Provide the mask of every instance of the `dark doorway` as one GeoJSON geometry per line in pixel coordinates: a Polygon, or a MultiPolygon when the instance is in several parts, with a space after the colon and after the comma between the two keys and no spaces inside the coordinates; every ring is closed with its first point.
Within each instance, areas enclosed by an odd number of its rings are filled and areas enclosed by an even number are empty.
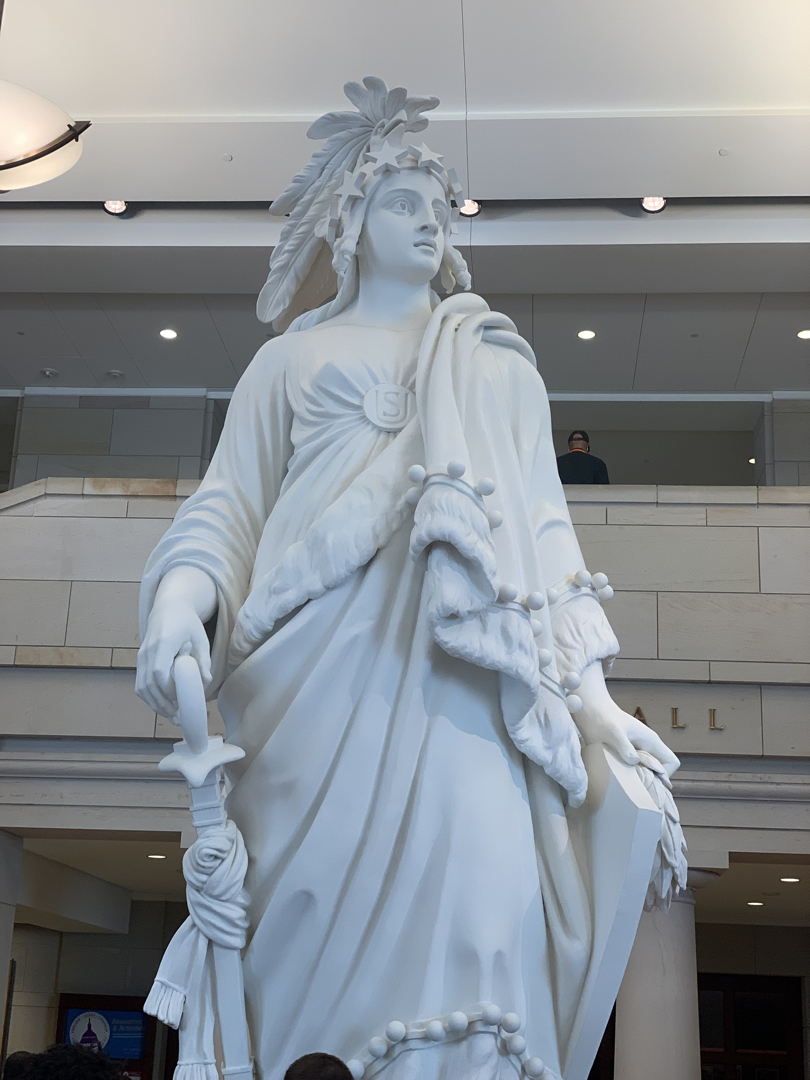
{"type": "Polygon", "coordinates": [[[614,1005],[595,1060],[587,1080],[614,1080],[615,1027],[616,1023],[616,1010],[614,1005]]]}
{"type": "Polygon", "coordinates": [[[799,978],[710,974],[700,974],[699,979],[699,996],[702,1080],[803,1080],[801,985],[799,978]]]}

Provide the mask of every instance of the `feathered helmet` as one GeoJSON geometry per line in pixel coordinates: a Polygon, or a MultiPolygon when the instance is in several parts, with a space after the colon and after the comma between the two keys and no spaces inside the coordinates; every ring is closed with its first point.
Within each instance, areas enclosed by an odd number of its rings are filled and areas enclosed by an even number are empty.
{"type": "MultiPolygon", "coordinates": [[[[298,317],[293,329],[303,328],[335,315],[355,299],[357,286],[356,247],[364,219],[366,199],[375,185],[389,173],[412,168],[426,169],[442,183],[451,206],[452,232],[464,198],[455,170],[444,168],[441,156],[404,138],[428,127],[424,113],[437,107],[439,99],[408,97],[405,88],[388,89],[380,78],[366,76],[362,85],[349,81],[343,90],[358,112],[329,112],[313,123],[307,132],[308,138],[328,140],[269,209],[275,216],[290,215],[270,259],[270,272],[257,300],[257,317],[282,332],[298,317]]],[[[470,288],[470,275],[461,256],[448,240],[441,268],[442,285],[449,293],[455,284],[470,288]]]]}

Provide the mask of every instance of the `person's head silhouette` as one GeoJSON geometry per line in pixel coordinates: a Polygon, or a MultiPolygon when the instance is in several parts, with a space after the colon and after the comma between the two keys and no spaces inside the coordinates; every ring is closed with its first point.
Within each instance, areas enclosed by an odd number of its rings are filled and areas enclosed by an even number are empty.
{"type": "Polygon", "coordinates": [[[284,1080],[353,1080],[352,1074],[343,1061],[332,1055],[324,1053],[311,1053],[300,1058],[291,1064],[285,1074],[284,1080]]]}

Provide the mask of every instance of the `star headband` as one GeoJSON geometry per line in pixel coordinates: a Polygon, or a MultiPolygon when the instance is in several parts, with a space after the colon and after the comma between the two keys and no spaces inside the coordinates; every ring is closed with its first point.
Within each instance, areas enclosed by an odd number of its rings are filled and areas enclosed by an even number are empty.
{"type": "Polygon", "coordinates": [[[334,244],[339,232],[342,218],[356,200],[365,198],[374,182],[389,174],[397,174],[413,168],[424,169],[440,181],[453,204],[451,216],[452,225],[451,232],[458,232],[455,224],[459,216],[459,208],[463,203],[463,189],[454,170],[443,167],[443,156],[434,152],[424,144],[398,148],[388,141],[383,141],[379,148],[370,150],[364,155],[365,161],[352,171],[345,170],[342,184],[336,189],[329,211],[328,219],[323,234],[330,245],[334,244]]]}

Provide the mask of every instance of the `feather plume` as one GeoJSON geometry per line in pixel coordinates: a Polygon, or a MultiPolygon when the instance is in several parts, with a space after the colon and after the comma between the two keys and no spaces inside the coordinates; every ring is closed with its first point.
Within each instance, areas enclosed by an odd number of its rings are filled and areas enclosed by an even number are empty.
{"type": "Polygon", "coordinates": [[[260,320],[280,325],[283,314],[293,307],[296,294],[303,288],[317,260],[320,267],[319,278],[323,280],[322,259],[317,259],[324,243],[321,224],[328,212],[332,198],[346,171],[354,171],[374,138],[386,138],[399,126],[404,131],[420,131],[429,123],[421,114],[439,105],[437,98],[408,98],[406,89],[398,87],[389,91],[383,80],[369,75],[362,84],[350,82],[343,87],[346,97],[358,108],[357,112],[341,111],[327,113],[312,124],[307,133],[309,138],[327,140],[271,206],[271,212],[277,216],[290,215],[270,260],[270,273],[257,301],[257,313],[260,320]]]}

